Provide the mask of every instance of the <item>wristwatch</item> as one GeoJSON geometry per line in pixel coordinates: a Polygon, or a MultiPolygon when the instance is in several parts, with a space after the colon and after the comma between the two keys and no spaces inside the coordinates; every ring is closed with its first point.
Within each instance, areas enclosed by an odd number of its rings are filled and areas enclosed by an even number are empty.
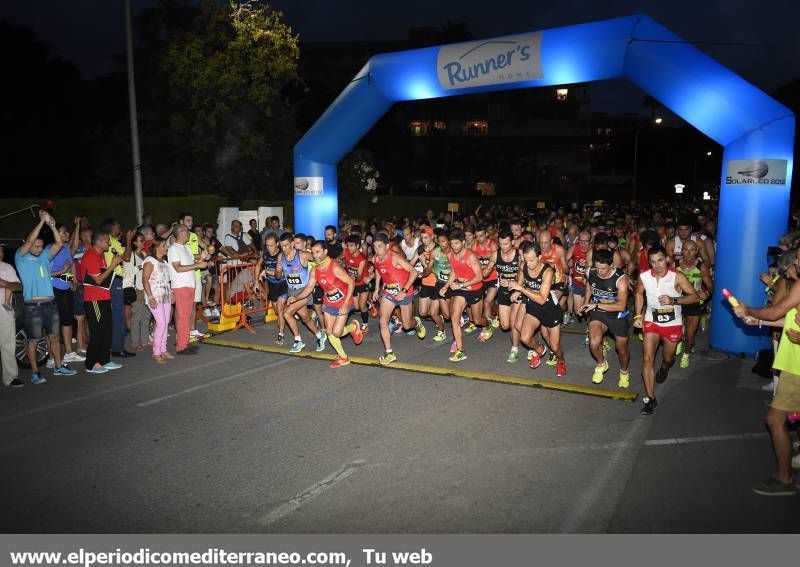
{"type": "Polygon", "coordinates": [[[408,289],[404,287],[402,289],[401,287],[401,291],[404,293],[407,293],[408,289]]]}

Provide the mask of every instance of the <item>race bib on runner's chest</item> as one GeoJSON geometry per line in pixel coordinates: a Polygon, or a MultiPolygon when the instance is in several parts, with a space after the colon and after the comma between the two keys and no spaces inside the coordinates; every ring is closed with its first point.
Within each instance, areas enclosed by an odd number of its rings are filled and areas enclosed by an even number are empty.
{"type": "Polygon", "coordinates": [[[327,297],[328,301],[333,302],[331,303],[339,301],[344,298],[344,297],[343,293],[339,290],[337,289],[333,291],[328,293],[327,292],[327,297]]]}
{"type": "Polygon", "coordinates": [[[661,324],[669,323],[676,320],[676,314],[674,309],[653,309],[652,314],[654,322],[661,324]]]}

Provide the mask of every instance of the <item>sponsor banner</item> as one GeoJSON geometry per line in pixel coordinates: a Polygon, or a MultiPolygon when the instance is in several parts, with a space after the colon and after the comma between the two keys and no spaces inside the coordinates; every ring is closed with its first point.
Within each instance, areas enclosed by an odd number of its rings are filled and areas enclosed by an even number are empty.
{"type": "Polygon", "coordinates": [[[751,160],[731,160],[727,161],[725,184],[730,185],[746,184],[759,185],[785,185],[788,165],[787,160],[765,159],[753,159],[751,160]]]}
{"type": "Polygon", "coordinates": [[[323,177],[294,177],[294,191],[295,195],[322,195],[324,191],[323,184],[323,177]]]}
{"type": "Polygon", "coordinates": [[[437,60],[437,75],[441,87],[447,90],[541,79],[543,75],[541,67],[540,49],[542,36],[541,32],[508,36],[453,45],[442,46],[439,50],[437,60]]]}

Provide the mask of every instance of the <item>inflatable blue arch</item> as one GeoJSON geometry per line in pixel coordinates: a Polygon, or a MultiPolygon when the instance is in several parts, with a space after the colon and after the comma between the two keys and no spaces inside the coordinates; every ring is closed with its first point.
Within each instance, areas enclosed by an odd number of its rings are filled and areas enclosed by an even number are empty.
{"type": "MultiPolygon", "coordinates": [[[[746,303],[754,306],[764,302],[764,290],[756,275],[766,269],[766,251],[787,229],[793,157],[795,118],[791,111],[646,15],[635,16],[457,44],[373,56],[294,148],[295,204],[295,230],[320,237],[323,226],[338,223],[337,164],[395,102],[443,97],[490,91],[559,85],[625,77],[688,122],[724,147],[715,278],[718,288],[725,286],[746,303]]],[[[770,344],[766,335],[738,323],[716,292],[712,317],[711,345],[726,352],[751,354],[770,344]]]]}

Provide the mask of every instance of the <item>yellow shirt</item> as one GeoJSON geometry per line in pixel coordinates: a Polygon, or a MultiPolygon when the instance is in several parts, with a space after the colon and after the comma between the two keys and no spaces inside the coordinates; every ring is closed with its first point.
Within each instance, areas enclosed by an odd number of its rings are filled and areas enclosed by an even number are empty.
{"type": "MultiPolygon", "coordinates": [[[[189,238],[187,244],[186,244],[192,253],[192,254],[196,256],[200,253],[199,244],[199,239],[196,233],[190,230],[189,234],[189,238]]],[[[199,277],[201,273],[201,269],[196,269],[195,272],[196,277],[199,277]]]]}
{"type": "Polygon", "coordinates": [[[793,343],[789,340],[786,331],[791,330],[800,330],[800,326],[795,321],[795,317],[797,313],[797,308],[792,308],[787,313],[784,320],[784,325],[774,362],[773,368],[777,370],[782,370],[795,375],[800,375],[800,346],[793,343]]]}
{"type": "MultiPolygon", "coordinates": [[[[113,259],[114,255],[111,251],[116,251],[117,255],[122,256],[125,251],[125,247],[121,244],[120,240],[113,236],[109,235],[109,250],[104,253],[104,256],[107,266],[110,265],[113,259]]],[[[124,266],[120,263],[114,270],[114,274],[120,277],[124,276],[124,266]]]]}

